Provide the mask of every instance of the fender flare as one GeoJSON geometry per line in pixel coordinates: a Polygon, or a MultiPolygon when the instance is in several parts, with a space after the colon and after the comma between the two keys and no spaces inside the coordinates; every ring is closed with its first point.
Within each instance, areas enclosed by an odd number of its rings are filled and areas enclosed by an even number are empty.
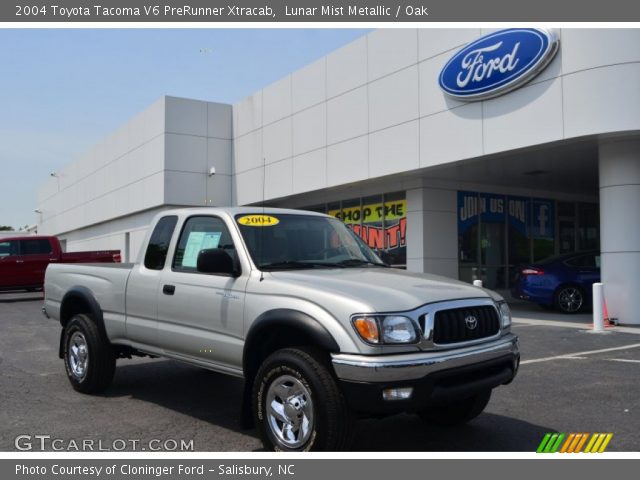
{"type": "Polygon", "coordinates": [[[105,328],[102,309],[89,288],[82,286],[73,286],[66,292],[61,301],[60,314],[60,322],[63,328],[60,336],[59,353],[59,358],[63,358],[63,351],[64,329],[70,318],[64,319],[68,316],[66,309],[71,301],[80,300],[88,306],[89,310],[87,313],[91,315],[95,322],[101,335],[108,339],[105,328]]]}
{"type": "Polygon", "coordinates": [[[286,327],[302,331],[307,335],[320,347],[330,352],[338,352],[340,349],[338,344],[330,333],[319,321],[307,314],[301,311],[290,309],[274,309],[263,313],[253,322],[245,338],[245,342],[243,354],[243,370],[249,363],[251,354],[257,350],[253,346],[263,338],[268,329],[276,327],[286,327]]]}

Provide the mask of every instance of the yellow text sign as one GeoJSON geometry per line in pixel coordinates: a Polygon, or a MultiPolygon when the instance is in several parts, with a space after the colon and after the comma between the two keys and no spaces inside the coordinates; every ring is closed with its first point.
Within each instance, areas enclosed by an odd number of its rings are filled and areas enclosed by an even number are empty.
{"type": "Polygon", "coordinates": [[[269,215],[255,214],[253,215],[246,215],[238,218],[237,221],[239,224],[247,226],[258,227],[273,226],[279,224],[279,219],[269,215]]]}

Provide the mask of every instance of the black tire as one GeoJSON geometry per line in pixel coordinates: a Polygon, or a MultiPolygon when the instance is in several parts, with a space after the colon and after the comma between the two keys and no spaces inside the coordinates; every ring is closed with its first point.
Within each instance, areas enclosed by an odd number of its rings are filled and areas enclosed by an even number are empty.
{"type": "Polygon", "coordinates": [[[326,358],[321,352],[306,348],[286,348],[272,353],[260,366],[255,379],[252,396],[252,407],[256,426],[262,441],[266,449],[280,451],[336,451],[348,448],[353,428],[353,419],[343,396],[331,371],[326,358]],[[303,424],[307,420],[306,435],[302,426],[279,421],[273,413],[273,408],[267,406],[267,399],[273,397],[271,404],[282,405],[282,412],[289,412],[294,421],[303,424]],[[288,442],[284,439],[278,437],[278,430],[283,436],[288,424],[291,434],[297,438],[288,442]],[[291,394],[286,401],[277,394],[278,386],[291,394]]]}
{"type": "Polygon", "coordinates": [[[100,393],[106,389],[111,383],[115,372],[116,358],[114,351],[109,341],[100,332],[95,322],[88,314],[78,314],[73,317],[64,328],[63,349],[63,357],[67,376],[73,388],[80,392],[88,394],[100,393]],[[79,368],[78,364],[84,365],[84,368],[79,368]],[[87,354],[82,354],[83,350],[87,354]]]}
{"type": "Polygon", "coordinates": [[[575,285],[563,285],[555,292],[554,299],[554,305],[557,310],[565,314],[574,314],[580,312],[585,306],[585,295],[583,290],[579,287],[575,285]]]}
{"type": "Polygon", "coordinates": [[[481,414],[487,406],[491,396],[491,390],[487,390],[466,399],[439,407],[432,408],[428,408],[419,413],[422,420],[429,424],[446,427],[461,425],[467,423],[481,414]]]}

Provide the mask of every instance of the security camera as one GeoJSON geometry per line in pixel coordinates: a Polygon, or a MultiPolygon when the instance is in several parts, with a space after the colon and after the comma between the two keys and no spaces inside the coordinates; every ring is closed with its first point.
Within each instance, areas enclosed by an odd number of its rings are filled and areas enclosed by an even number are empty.
{"type": "Polygon", "coordinates": [[[216,170],[215,167],[210,167],[208,174],[210,176],[214,176],[216,174],[216,170]]]}
{"type": "Polygon", "coordinates": [[[35,209],[34,212],[35,213],[40,214],[43,212],[39,209],[35,209]]]}
{"type": "Polygon", "coordinates": [[[58,173],[56,172],[51,172],[50,175],[52,177],[58,177],[58,173]]]}

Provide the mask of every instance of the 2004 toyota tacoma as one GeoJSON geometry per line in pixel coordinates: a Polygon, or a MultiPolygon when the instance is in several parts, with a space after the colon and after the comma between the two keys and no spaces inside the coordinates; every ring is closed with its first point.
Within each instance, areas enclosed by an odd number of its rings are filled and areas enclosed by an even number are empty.
{"type": "Polygon", "coordinates": [[[518,339],[510,331],[511,318],[508,306],[497,293],[449,279],[390,268],[337,218],[314,212],[243,207],[239,208],[189,208],[164,211],[154,219],[136,264],[50,265],[46,271],[44,313],[62,323],[59,353],[73,388],[86,394],[104,391],[112,381],[117,358],[145,355],[166,357],[244,378],[243,417],[255,423],[265,447],[279,451],[348,449],[354,419],[359,416],[415,412],[428,424],[455,425],[476,418],[487,405],[493,388],[513,381],[519,365],[518,339]]]}

